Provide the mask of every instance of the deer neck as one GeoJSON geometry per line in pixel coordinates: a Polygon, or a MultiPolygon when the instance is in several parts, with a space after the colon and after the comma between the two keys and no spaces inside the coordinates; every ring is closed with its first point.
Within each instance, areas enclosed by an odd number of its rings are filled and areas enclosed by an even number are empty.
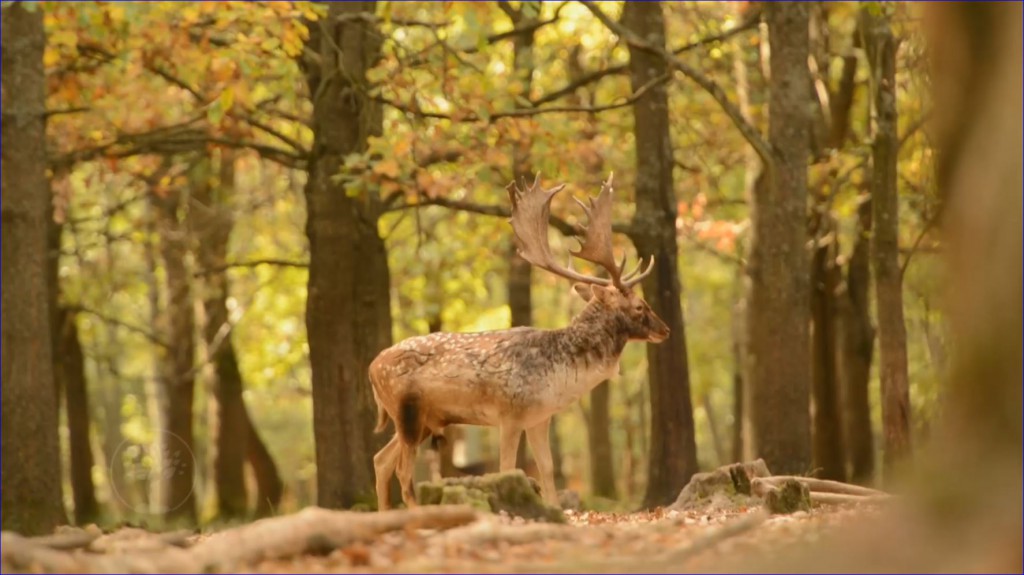
{"type": "Polygon", "coordinates": [[[628,340],[628,335],[618,315],[596,303],[591,303],[563,330],[573,354],[584,366],[617,364],[620,356],[628,340]]]}

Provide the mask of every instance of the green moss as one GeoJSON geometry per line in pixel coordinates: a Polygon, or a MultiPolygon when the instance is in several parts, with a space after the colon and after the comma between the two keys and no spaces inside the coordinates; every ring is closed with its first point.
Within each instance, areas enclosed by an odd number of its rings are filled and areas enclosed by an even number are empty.
{"type": "Polygon", "coordinates": [[[502,511],[514,516],[551,522],[565,522],[565,517],[560,508],[551,507],[545,504],[540,495],[538,486],[519,469],[508,472],[461,478],[448,478],[438,482],[425,482],[417,485],[417,501],[422,505],[455,504],[468,504],[478,509],[497,513],[502,511]]]}
{"type": "Polygon", "coordinates": [[[781,483],[778,487],[767,492],[764,498],[766,508],[773,514],[786,514],[801,511],[811,511],[810,491],[806,485],[795,480],[791,479],[781,483]]]}

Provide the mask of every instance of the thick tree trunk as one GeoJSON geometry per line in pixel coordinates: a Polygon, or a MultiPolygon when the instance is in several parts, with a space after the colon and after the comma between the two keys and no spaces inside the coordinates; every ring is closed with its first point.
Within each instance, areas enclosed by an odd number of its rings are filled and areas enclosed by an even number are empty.
{"type": "Polygon", "coordinates": [[[64,392],[68,431],[70,459],[70,474],[74,508],[74,517],[76,525],[85,525],[93,522],[99,517],[99,507],[96,499],[92,473],[94,462],[90,439],[91,435],[89,415],[89,406],[84,357],[78,333],[76,316],[62,309],[58,316],[60,329],[58,347],[61,371],[57,376],[61,381],[64,392]]]}
{"type": "Polygon", "coordinates": [[[2,30],[3,141],[2,170],[2,442],[2,528],[25,534],[47,533],[67,520],[62,505],[61,469],[58,432],[58,415],[52,357],[52,319],[47,289],[48,264],[47,239],[51,194],[46,175],[47,163],[45,143],[45,81],[42,57],[45,44],[42,10],[38,6],[29,12],[23,4],[12,4],[3,8],[2,30]]]}
{"type": "MultiPolygon", "coordinates": [[[[197,519],[194,493],[196,466],[193,421],[195,382],[194,302],[187,259],[189,248],[187,230],[179,213],[191,190],[172,190],[168,196],[160,197],[154,192],[150,197],[154,205],[160,244],[159,251],[165,274],[165,304],[159,315],[160,332],[166,343],[159,356],[158,365],[160,424],[157,432],[159,439],[159,508],[167,520],[194,523],[197,519]]],[[[190,187],[202,186],[208,177],[209,161],[200,159],[189,174],[190,187]]]]}
{"type": "Polygon", "coordinates": [[[897,186],[897,120],[895,74],[897,42],[893,35],[886,15],[874,15],[866,7],[862,10],[866,49],[872,72],[874,94],[871,192],[873,209],[872,260],[875,282],[880,358],[879,368],[881,387],[885,471],[910,453],[910,413],[906,334],[902,297],[902,280],[899,259],[898,232],[899,228],[897,186]]]}
{"type": "Polygon", "coordinates": [[[872,430],[869,394],[875,335],[870,314],[870,238],[872,227],[872,208],[869,196],[858,208],[858,219],[855,244],[847,266],[846,290],[841,301],[842,317],[842,369],[845,429],[847,450],[851,480],[856,483],[867,484],[872,482],[874,474],[874,442],[872,430]]]}
{"type": "Polygon", "coordinates": [[[809,403],[811,382],[808,304],[809,298],[808,258],[806,252],[807,166],[809,139],[808,7],[796,1],[765,4],[766,17],[771,41],[770,67],[769,136],[775,159],[758,186],[753,205],[753,241],[749,264],[751,286],[748,317],[751,389],[756,452],[775,473],[798,474],[808,472],[811,466],[811,447],[809,403]]]}
{"type": "Polygon", "coordinates": [[[275,514],[278,509],[283,494],[284,486],[273,458],[257,431],[250,416],[246,411],[245,418],[247,438],[246,447],[246,459],[252,468],[257,488],[255,510],[255,517],[266,517],[275,514]]]}
{"type": "Polygon", "coordinates": [[[612,457],[611,432],[611,423],[609,415],[610,393],[610,385],[609,381],[604,381],[592,390],[590,394],[590,404],[588,429],[589,458],[591,478],[591,488],[594,495],[611,499],[616,499],[616,491],[614,467],[612,457]]]}
{"type": "MultiPolygon", "coordinates": [[[[652,416],[648,482],[643,506],[650,507],[672,503],[697,469],[694,425],[689,378],[685,328],[682,312],[675,222],[676,210],[673,182],[674,161],[670,137],[667,90],[663,84],[651,89],[633,105],[637,165],[636,176],[636,207],[631,236],[639,254],[644,257],[655,256],[657,263],[653,273],[643,281],[643,291],[650,306],[669,326],[672,335],[664,343],[647,345],[652,416]]],[[[665,23],[661,3],[626,3],[622,17],[623,24],[648,41],[661,46],[665,45],[665,23]]],[[[632,87],[637,90],[666,72],[666,64],[659,56],[631,46],[629,71],[632,87]]]]}
{"type": "Polygon", "coordinates": [[[815,468],[820,469],[819,478],[845,481],[846,459],[844,450],[842,413],[840,407],[840,387],[837,366],[837,310],[836,293],[842,278],[836,260],[838,245],[834,235],[831,240],[826,240],[835,229],[824,198],[818,198],[816,212],[812,217],[812,239],[816,242],[811,260],[811,298],[810,302],[812,325],[812,397],[814,409],[813,428],[813,451],[815,468]]]}
{"type": "Polygon", "coordinates": [[[203,338],[214,369],[213,391],[215,416],[212,431],[214,450],[213,472],[218,516],[228,519],[246,516],[247,496],[244,473],[244,466],[247,450],[249,423],[242,394],[243,384],[234,347],[227,305],[229,290],[226,265],[229,240],[233,225],[231,206],[234,184],[234,152],[225,149],[220,152],[219,177],[215,186],[208,183],[196,187],[193,194],[193,208],[190,213],[192,231],[195,235],[195,256],[203,278],[203,295],[202,300],[205,316],[203,338]]]}
{"type": "Polygon", "coordinates": [[[370,22],[350,16],[375,12],[375,1],[330,4],[327,18],[311,25],[308,48],[320,55],[318,63],[304,63],[313,109],[314,144],[308,159],[308,178],[305,191],[308,217],[306,231],[311,249],[306,316],[311,362],[319,506],[339,509],[374,500],[372,455],[385,438],[373,435],[376,416],[366,370],[375,355],[391,342],[389,279],[385,247],[377,229],[381,200],[375,192],[365,191],[358,197],[350,197],[346,185],[334,179],[347,154],[365,151],[369,137],[382,131],[382,109],[367,95],[366,71],[380,58],[380,37],[370,22]]]}
{"type": "Polygon", "coordinates": [[[924,11],[931,58],[935,115],[932,132],[939,153],[938,185],[946,204],[943,225],[950,269],[946,295],[951,331],[957,338],[949,384],[945,389],[945,412],[925,459],[933,473],[923,473],[919,488],[929,491],[934,517],[943,517],[948,536],[943,541],[970,541],[973,534],[994,534],[979,540],[977,566],[988,562],[993,570],[1017,571],[1021,569],[1022,447],[1022,301],[1024,297],[1022,282],[1022,155],[1024,148],[1022,109],[1022,5],[1018,3],[930,3],[924,11]]]}

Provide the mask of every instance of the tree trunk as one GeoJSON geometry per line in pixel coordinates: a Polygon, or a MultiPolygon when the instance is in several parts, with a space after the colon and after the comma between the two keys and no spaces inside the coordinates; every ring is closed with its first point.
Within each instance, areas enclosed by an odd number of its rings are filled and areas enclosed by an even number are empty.
{"type": "Polygon", "coordinates": [[[610,499],[616,499],[616,491],[614,467],[612,457],[611,432],[610,434],[611,423],[609,415],[610,391],[610,385],[609,381],[604,381],[592,390],[590,394],[590,400],[589,421],[587,426],[591,480],[591,488],[594,495],[610,499]]]}
{"type": "Polygon", "coordinates": [[[99,507],[96,499],[92,473],[94,462],[90,439],[91,435],[89,415],[89,407],[84,357],[79,337],[75,314],[62,310],[59,316],[59,346],[61,373],[57,375],[61,381],[64,392],[69,441],[71,486],[73,494],[74,510],[74,517],[76,525],[85,525],[96,521],[99,515],[99,507]]]}
{"type": "MultiPolygon", "coordinates": [[[[652,416],[648,483],[643,505],[648,508],[671,503],[698,469],[688,367],[685,328],[682,312],[675,222],[676,206],[673,183],[674,161],[670,137],[667,90],[663,83],[651,89],[633,105],[636,141],[636,207],[631,236],[640,256],[655,256],[657,263],[654,272],[643,281],[643,289],[652,310],[662,318],[671,330],[670,338],[660,344],[647,346],[652,416]]],[[[626,3],[622,17],[623,24],[651,43],[661,46],[665,45],[665,23],[661,3],[626,3]]],[[[666,73],[666,62],[659,56],[631,46],[629,71],[633,91],[666,73]]]]}
{"type": "Polygon", "coordinates": [[[48,270],[47,237],[51,192],[46,175],[47,163],[45,143],[45,78],[42,58],[45,42],[42,11],[37,5],[30,11],[22,4],[3,7],[2,34],[3,137],[2,178],[2,442],[2,528],[29,535],[46,533],[67,520],[62,505],[61,467],[58,433],[58,408],[55,396],[51,341],[51,314],[47,283],[48,270]]]}
{"type": "Polygon", "coordinates": [[[855,244],[847,266],[846,289],[841,301],[842,317],[842,377],[843,381],[845,432],[851,480],[857,484],[871,484],[874,474],[874,441],[872,432],[869,393],[875,334],[871,319],[869,295],[870,283],[870,238],[872,227],[872,209],[870,196],[858,206],[858,218],[855,244]]]}
{"type": "Polygon", "coordinates": [[[234,347],[227,305],[229,290],[226,265],[229,240],[233,225],[231,206],[234,184],[234,152],[225,149],[220,152],[219,180],[216,185],[207,184],[196,187],[193,198],[193,209],[190,214],[192,230],[195,235],[195,255],[203,280],[203,307],[205,314],[203,338],[214,369],[213,387],[215,422],[212,431],[214,450],[213,470],[218,516],[225,519],[244,517],[247,511],[247,495],[244,474],[244,464],[247,452],[248,431],[250,427],[242,394],[243,384],[234,347]]]}
{"type": "Polygon", "coordinates": [[[949,271],[946,294],[951,332],[957,336],[949,384],[944,390],[944,416],[924,460],[930,468],[917,486],[929,493],[934,516],[946,519],[943,541],[969,541],[973,534],[991,534],[978,549],[978,565],[988,562],[993,570],[1019,570],[1021,565],[1022,449],[1022,298],[1022,155],[1024,148],[1022,109],[1022,5],[1018,3],[932,3],[924,11],[930,56],[936,117],[931,130],[939,153],[938,185],[945,204],[943,225],[949,271]]]}
{"type": "Polygon", "coordinates": [[[369,137],[382,133],[382,107],[367,96],[366,72],[380,57],[380,36],[371,23],[350,16],[375,12],[375,1],[329,4],[327,18],[311,25],[308,48],[320,55],[318,63],[303,62],[313,106],[314,143],[308,159],[308,178],[305,190],[310,258],[306,319],[311,365],[319,506],[339,509],[374,500],[373,454],[384,438],[373,435],[376,415],[366,369],[377,353],[391,342],[389,274],[385,246],[376,227],[381,206],[378,193],[364,190],[353,198],[346,184],[335,179],[346,155],[366,151],[369,137]]]}
{"type": "Polygon", "coordinates": [[[887,15],[873,15],[871,10],[863,8],[865,43],[873,80],[874,108],[871,191],[873,212],[872,257],[876,294],[880,359],[879,368],[881,387],[885,470],[892,471],[891,466],[910,454],[910,414],[906,335],[902,297],[902,280],[899,261],[898,231],[897,154],[898,150],[895,69],[897,42],[892,33],[887,15]]]}
{"type": "Polygon", "coordinates": [[[257,487],[255,511],[255,517],[265,517],[273,515],[279,506],[283,493],[284,486],[273,458],[257,431],[249,415],[246,411],[244,415],[245,419],[247,440],[246,445],[246,459],[252,468],[257,487]]]}
{"type": "Polygon", "coordinates": [[[751,284],[748,321],[752,406],[756,451],[775,473],[798,474],[811,470],[811,447],[809,403],[811,382],[808,304],[809,298],[808,258],[806,253],[807,163],[809,147],[808,7],[795,1],[765,4],[766,17],[771,41],[770,67],[769,136],[775,159],[763,175],[753,202],[753,235],[749,266],[751,284]]]}
{"type": "MultiPolygon", "coordinates": [[[[151,194],[160,242],[159,251],[165,273],[165,304],[159,315],[160,333],[166,343],[158,359],[159,408],[163,413],[158,431],[159,443],[159,508],[167,521],[193,523],[197,520],[194,491],[196,467],[193,422],[195,379],[194,303],[187,260],[189,248],[187,230],[179,214],[191,191],[174,189],[165,197],[158,196],[154,190],[151,194]]],[[[192,188],[205,185],[209,168],[209,160],[199,160],[189,175],[189,184],[192,188]]]]}
{"type": "Polygon", "coordinates": [[[824,197],[819,197],[815,207],[816,211],[812,218],[812,238],[815,244],[811,262],[811,296],[810,301],[812,325],[812,398],[814,407],[813,428],[813,451],[815,468],[820,469],[819,478],[845,481],[846,461],[842,429],[843,423],[840,407],[840,388],[837,369],[836,306],[836,294],[841,278],[836,259],[838,245],[834,233],[834,225],[824,197]]]}

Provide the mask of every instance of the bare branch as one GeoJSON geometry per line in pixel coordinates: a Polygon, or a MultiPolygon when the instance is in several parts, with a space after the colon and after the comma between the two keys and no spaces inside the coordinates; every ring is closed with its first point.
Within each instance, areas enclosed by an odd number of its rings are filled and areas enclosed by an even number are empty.
{"type": "Polygon", "coordinates": [[[666,74],[653,79],[639,88],[627,98],[617,103],[592,106],[556,106],[537,108],[525,108],[501,111],[490,114],[486,118],[474,113],[461,116],[450,114],[426,111],[378,96],[376,100],[401,111],[425,118],[444,119],[455,122],[470,123],[480,121],[491,123],[504,118],[512,118],[531,117],[551,113],[598,113],[630,106],[641,98],[654,87],[669,80],[666,74]]]}
{"type": "Polygon", "coordinates": [[[164,341],[156,334],[142,327],[134,325],[118,318],[113,317],[103,312],[78,304],[66,306],[69,312],[79,312],[86,313],[95,317],[106,323],[124,328],[128,331],[142,336],[152,343],[164,348],[169,348],[169,344],[164,341]]]}
{"type": "Polygon", "coordinates": [[[240,268],[253,268],[266,265],[304,269],[308,269],[309,265],[307,262],[280,259],[276,258],[264,258],[240,262],[232,262],[221,265],[215,267],[198,270],[194,273],[194,277],[203,277],[224,271],[229,269],[240,268]]]}
{"type": "MultiPolygon", "coordinates": [[[[501,205],[480,204],[461,200],[455,200],[439,197],[423,198],[415,203],[398,204],[388,208],[387,212],[404,210],[424,206],[438,206],[460,211],[495,217],[509,218],[511,213],[508,207],[501,205]]],[[[567,221],[556,216],[552,215],[548,223],[565,237],[573,237],[577,235],[578,231],[577,227],[567,221]]],[[[628,234],[630,229],[628,224],[614,223],[611,228],[617,233],[628,234]]]]}
{"type": "Polygon", "coordinates": [[[653,45],[607,15],[592,0],[579,0],[587,9],[610,30],[631,45],[661,56],[668,65],[684,74],[712,96],[744,137],[768,167],[773,166],[772,148],[756,128],[745,119],[735,104],[731,102],[720,86],[712,80],[675,56],[663,47],[653,45]]]}

